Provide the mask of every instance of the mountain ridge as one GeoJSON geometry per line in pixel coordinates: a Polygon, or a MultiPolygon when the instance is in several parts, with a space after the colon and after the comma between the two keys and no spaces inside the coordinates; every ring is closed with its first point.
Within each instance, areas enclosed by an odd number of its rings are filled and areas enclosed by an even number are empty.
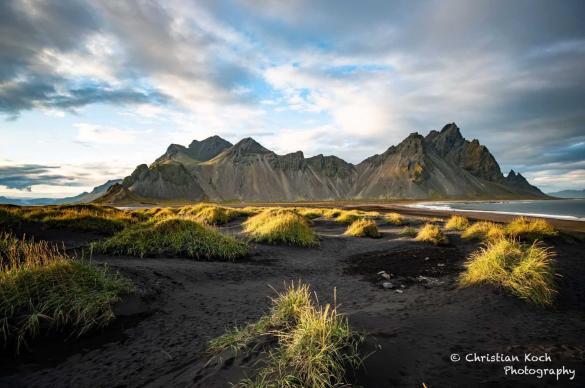
{"type": "Polygon", "coordinates": [[[172,144],[163,155],[150,165],[142,164],[119,185],[112,186],[109,191],[110,202],[105,197],[102,202],[113,204],[130,201],[129,196],[154,201],[174,200],[197,201],[264,201],[268,202],[312,200],[389,199],[405,198],[416,199],[442,198],[529,197],[543,198],[547,196],[514,171],[504,177],[496,160],[486,147],[476,139],[470,141],[464,138],[456,124],[450,122],[439,131],[431,131],[426,136],[413,132],[397,145],[392,145],[383,152],[369,157],[355,165],[333,155],[325,156],[321,154],[306,158],[301,150],[280,156],[249,137],[232,144],[216,135],[200,141],[194,140],[188,147],[172,144]]]}

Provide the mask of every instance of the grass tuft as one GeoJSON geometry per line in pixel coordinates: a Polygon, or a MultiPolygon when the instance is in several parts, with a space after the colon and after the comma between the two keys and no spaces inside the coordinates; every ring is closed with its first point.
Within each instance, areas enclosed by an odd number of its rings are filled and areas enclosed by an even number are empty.
{"type": "Polygon", "coordinates": [[[474,223],[463,231],[461,235],[462,239],[479,240],[497,240],[501,238],[505,237],[505,232],[504,228],[500,225],[492,222],[484,221],[480,221],[474,223]]]}
{"type": "Polygon", "coordinates": [[[455,230],[462,231],[468,228],[469,226],[469,220],[465,217],[457,215],[453,215],[447,222],[445,226],[446,231],[447,230],[455,230]]]}
{"type": "Polygon", "coordinates": [[[0,317],[0,342],[15,344],[17,353],[21,346],[34,337],[49,330],[63,330],[80,335],[93,328],[106,326],[114,317],[111,305],[119,300],[120,295],[132,291],[133,287],[129,281],[108,271],[106,267],[97,267],[85,261],[73,259],[55,246],[45,242],[36,242],[17,239],[8,234],[0,234],[0,317]]]}
{"type": "Polygon", "coordinates": [[[273,244],[282,244],[306,247],[314,246],[318,245],[318,239],[303,217],[292,210],[282,209],[267,209],[261,213],[248,219],[244,224],[244,232],[248,234],[253,240],[273,244]]]}
{"type": "Polygon", "coordinates": [[[447,238],[446,237],[441,230],[441,228],[435,224],[427,223],[418,232],[415,238],[416,241],[429,242],[435,245],[443,244],[447,242],[447,238]]]}
{"type": "Polygon", "coordinates": [[[293,284],[273,299],[270,313],[262,317],[255,323],[250,324],[239,330],[233,330],[210,342],[210,351],[215,354],[230,349],[238,351],[249,346],[261,336],[268,336],[277,340],[277,349],[269,352],[265,364],[259,371],[255,379],[246,379],[240,382],[239,386],[252,387],[330,387],[345,384],[345,367],[357,367],[361,362],[357,349],[363,338],[352,331],[346,318],[338,312],[336,305],[316,306],[308,286],[299,282],[297,285],[293,284]]]}
{"type": "Polygon", "coordinates": [[[416,237],[418,233],[418,231],[416,228],[412,227],[404,227],[399,231],[399,235],[407,237],[416,237]]]}
{"type": "Polygon", "coordinates": [[[518,217],[511,221],[506,227],[507,234],[511,237],[529,240],[543,239],[557,236],[559,234],[550,223],[543,219],[531,219],[524,217],[518,217]]]}
{"type": "Polygon", "coordinates": [[[465,287],[477,284],[487,283],[505,288],[521,298],[538,305],[552,305],[556,293],[554,282],[553,259],[553,253],[539,243],[528,245],[513,239],[505,238],[488,242],[486,246],[474,253],[466,263],[466,270],[461,276],[459,282],[461,286],[465,287]]]}
{"type": "Polygon", "coordinates": [[[405,220],[403,216],[400,214],[395,212],[391,212],[384,215],[384,220],[389,223],[395,225],[399,226],[404,224],[405,220]]]}
{"type": "Polygon", "coordinates": [[[335,219],[335,221],[349,225],[350,224],[359,219],[364,217],[364,216],[361,211],[355,210],[348,210],[350,211],[343,210],[335,219]]]}
{"type": "Polygon", "coordinates": [[[380,234],[377,226],[375,221],[366,219],[358,219],[349,226],[344,234],[349,236],[358,237],[364,237],[379,238],[380,234]]]}
{"type": "Polygon", "coordinates": [[[161,221],[136,225],[128,228],[105,241],[93,244],[96,250],[105,253],[116,255],[125,255],[142,257],[163,256],[170,256],[192,258],[203,260],[226,260],[233,261],[248,254],[248,249],[246,245],[229,236],[225,236],[213,228],[202,225],[192,220],[176,218],[169,218],[161,221]]]}

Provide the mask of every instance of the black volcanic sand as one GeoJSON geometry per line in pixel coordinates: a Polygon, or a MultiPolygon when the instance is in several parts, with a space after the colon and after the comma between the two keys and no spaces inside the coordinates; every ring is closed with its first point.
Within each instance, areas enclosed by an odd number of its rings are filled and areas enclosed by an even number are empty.
{"type": "MultiPolygon", "coordinates": [[[[127,298],[115,308],[120,317],[109,328],[78,339],[56,335],[33,344],[30,351],[16,358],[5,351],[0,360],[0,386],[5,387],[190,387],[226,387],[251,374],[261,354],[224,355],[222,361],[210,363],[205,351],[207,340],[222,334],[226,328],[258,319],[269,307],[270,285],[281,290],[284,281],[301,280],[310,283],[322,303],[331,301],[335,286],[340,310],[348,314],[352,326],[368,335],[361,352],[368,355],[361,369],[352,373],[352,381],[360,387],[427,387],[518,386],[585,386],[585,265],[584,244],[555,243],[560,291],[556,306],[549,309],[533,306],[492,287],[457,288],[456,279],[466,258],[479,245],[461,241],[456,233],[449,233],[450,245],[437,247],[398,236],[399,228],[382,224],[380,240],[341,237],[344,227],[331,222],[316,221],[313,226],[321,235],[321,247],[312,249],[255,245],[251,257],[238,263],[200,262],[184,259],[149,259],[96,257],[95,261],[104,262],[132,279],[138,285],[139,295],[127,298]],[[545,368],[565,366],[576,370],[575,381],[566,377],[504,376],[503,363],[451,362],[450,355],[454,353],[464,356],[469,353],[501,353],[523,357],[524,353],[549,354],[553,362],[529,364],[545,368]],[[380,270],[390,274],[394,289],[383,289],[380,270]]],[[[51,232],[42,237],[79,247],[81,236],[51,232]]],[[[223,229],[228,233],[238,233],[239,225],[235,223],[223,229]]],[[[524,362],[512,365],[523,367],[524,362]]]]}

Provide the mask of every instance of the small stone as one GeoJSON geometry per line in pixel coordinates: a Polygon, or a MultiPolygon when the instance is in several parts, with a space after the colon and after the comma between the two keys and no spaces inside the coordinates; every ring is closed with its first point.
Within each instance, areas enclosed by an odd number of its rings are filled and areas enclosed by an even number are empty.
{"type": "Polygon", "coordinates": [[[390,279],[391,277],[391,275],[386,273],[382,274],[381,276],[386,279],[390,279]]]}
{"type": "Polygon", "coordinates": [[[403,284],[399,286],[403,289],[407,287],[403,284]]]}
{"type": "Polygon", "coordinates": [[[430,257],[426,257],[425,256],[424,261],[426,261],[430,260],[430,257]]]}
{"type": "Polygon", "coordinates": [[[394,291],[397,293],[402,294],[404,291],[402,289],[398,289],[394,291]]]}
{"type": "Polygon", "coordinates": [[[386,289],[390,289],[394,288],[394,285],[390,282],[383,282],[382,285],[382,287],[386,289]]]}
{"type": "Polygon", "coordinates": [[[437,266],[439,267],[443,267],[446,265],[443,263],[438,263],[437,266]]]}

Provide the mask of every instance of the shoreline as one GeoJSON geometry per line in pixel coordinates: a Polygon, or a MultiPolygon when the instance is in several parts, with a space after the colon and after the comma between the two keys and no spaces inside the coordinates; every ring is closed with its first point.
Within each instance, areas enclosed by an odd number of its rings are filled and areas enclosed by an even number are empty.
{"type": "MultiPolygon", "coordinates": [[[[423,208],[416,208],[411,206],[399,204],[395,204],[381,205],[377,204],[375,205],[349,206],[345,207],[349,209],[395,211],[406,215],[426,217],[439,217],[446,218],[455,215],[462,215],[474,221],[489,221],[501,223],[507,223],[521,215],[517,214],[508,214],[496,213],[488,211],[460,210],[447,209],[443,210],[423,208]]],[[[558,230],[574,232],[585,233],[585,222],[576,220],[553,218],[547,218],[547,221],[558,230]]],[[[523,215],[529,218],[542,218],[544,217],[538,216],[523,215]]]]}

